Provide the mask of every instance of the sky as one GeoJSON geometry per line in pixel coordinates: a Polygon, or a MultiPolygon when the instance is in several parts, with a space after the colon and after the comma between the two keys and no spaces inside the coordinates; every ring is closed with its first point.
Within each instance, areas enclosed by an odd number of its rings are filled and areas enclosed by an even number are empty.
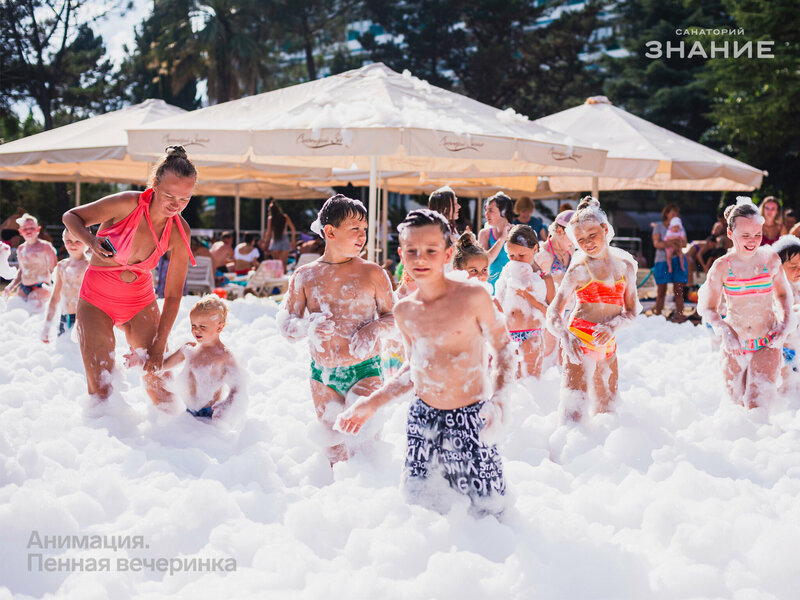
{"type": "MultiPolygon", "coordinates": [[[[108,57],[114,64],[119,65],[125,55],[124,45],[131,47],[134,40],[134,30],[144,19],[148,14],[152,5],[152,0],[132,0],[130,10],[123,10],[119,7],[111,11],[94,25],[94,30],[103,37],[108,57]]],[[[96,1],[86,4],[85,9],[88,14],[101,14],[110,2],[96,1]]],[[[14,108],[16,113],[23,118],[27,116],[32,103],[18,102],[14,108]]],[[[40,111],[34,107],[34,117],[41,122],[43,120],[40,111]]],[[[128,3],[123,1],[113,2],[124,8],[128,3]]]]}

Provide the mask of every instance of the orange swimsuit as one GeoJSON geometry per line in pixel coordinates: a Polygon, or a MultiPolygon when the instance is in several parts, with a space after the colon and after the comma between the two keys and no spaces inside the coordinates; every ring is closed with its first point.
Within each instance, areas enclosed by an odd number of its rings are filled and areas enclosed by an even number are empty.
{"type": "MultiPolygon", "coordinates": [[[[624,307],[625,303],[624,298],[626,287],[624,278],[615,281],[613,285],[605,283],[594,278],[585,261],[583,261],[591,277],[591,281],[577,290],[575,295],[580,303],[596,303],[616,305],[624,307]]],[[[592,354],[599,359],[607,359],[616,352],[616,341],[614,337],[605,344],[598,345],[593,342],[595,330],[597,324],[580,318],[573,318],[569,326],[569,331],[581,341],[583,354],[592,354]]]]}
{"type": "Polygon", "coordinates": [[[167,219],[161,238],[157,237],[150,218],[149,208],[153,195],[153,189],[148,189],[140,194],[137,207],[122,220],[98,232],[97,236],[107,236],[117,250],[113,258],[119,264],[115,266],[100,266],[90,265],[85,273],[79,297],[105,312],[112,320],[115,326],[119,326],[128,321],[141,310],[155,300],[155,296],[151,270],[155,268],[161,256],[167,251],[172,227],[174,221],[189,253],[192,265],[196,264],[190,248],[188,239],[177,215],[167,219]],[[139,263],[127,264],[132,248],[135,235],[143,215],[146,220],[157,247],[151,255],[139,263]],[[136,278],[131,282],[123,281],[120,276],[124,270],[133,274],[136,278]]]}

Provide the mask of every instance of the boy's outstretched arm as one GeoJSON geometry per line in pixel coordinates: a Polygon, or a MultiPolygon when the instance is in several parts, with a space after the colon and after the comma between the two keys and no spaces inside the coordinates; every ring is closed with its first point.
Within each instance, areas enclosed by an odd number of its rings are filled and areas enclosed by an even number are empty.
{"type": "Polygon", "coordinates": [[[55,281],[52,293],[48,305],[46,317],[42,333],[42,341],[48,344],[51,325],[53,320],[61,298],[63,284],[62,280],[61,269],[56,268],[55,277],[55,281]]]}
{"type": "Polygon", "coordinates": [[[372,356],[377,352],[375,347],[381,336],[391,332],[395,327],[395,320],[392,311],[394,303],[394,296],[389,278],[384,269],[380,268],[374,277],[376,289],[375,299],[378,318],[362,326],[352,337],[350,343],[350,350],[353,355],[366,359],[372,356]]]}
{"type": "Polygon", "coordinates": [[[193,347],[197,344],[194,342],[187,342],[181,346],[178,350],[165,359],[162,365],[162,369],[167,370],[172,369],[185,360],[185,353],[188,347],[193,347]]]}
{"type": "MultiPolygon", "coordinates": [[[[401,396],[413,389],[413,384],[411,380],[411,370],[410,359],[407,359],[398,372],[381,387],[366,398],[361,398],[338,416],[334,425],[334,429],[355,435],[361,428],[375,413],[380,407],[401,396]]],[[[410,357],[410,341],[398,322],[398,327],[401,331],[405,348],[405,355],[410,357]]]]}
{"type": "Polygon", "coordinates": [[[502,408],[501,397],[507,385],[515,379],[515,355],[513,347],[509,341],[509,336],[505,321],[495,309],[492,299],[486,292],[480,289],[480,294],[476,294],[476,315],[479,326],[494,355],[492,373],[493,394],[491,401],[496,402],[502,408]]]}
{"type": "Polygon", "coordinates": [[[299,277],[302,277],[302,271],[294,273],[291,278],[281,311],[278,314],[276,319],[279,330],[283,336],[291,341],[296,341],[308,336],[309,323],[304,317],[306,306],[306,299],[303,287],[299,282],[299,277]]]}
{"type": "Polygon", "coordinates": [[[410,365],[407,360],[398,372],[380,388],[367,397],[361,398],[338,416],[334,425],[335,430],[355,435],[361,428],[375,413],[379,408],[394,399],[410,391],[413,387],[410,374],[410,365]]]}

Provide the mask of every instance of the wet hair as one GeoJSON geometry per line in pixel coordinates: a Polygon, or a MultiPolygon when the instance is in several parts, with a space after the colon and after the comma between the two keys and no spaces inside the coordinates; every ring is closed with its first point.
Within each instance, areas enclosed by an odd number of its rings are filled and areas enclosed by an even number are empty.
{"type": "Polygon", "coordinates": [[[258,240],[260,236],[256,234],[252,233],[245,234],[243,243],[248,244],[255,245],[255,244],[258,240]]]}
{"type": "Polygon", "coordinates": [[[489,261],[489,256],[487,251],[479,245],[473,233],[468,230],[458,238],[455,244],[455,250],[453,262],[454,269],[459,270],[465,270],[467,262],[471,259],[477,257],[482,257],[489,261]]]}
{"type": "Polygon", "coordinates": [[[153,170],[151,176],[151,185],[154,186],[159,184],[166,172],[170,172],[179,177],[186,177],[197,178],[197,171],[193,163],[189,160],[185,149],[181,146],[168,146],[165,150],[165,155],[158,161],[153,170]]]}
{"type": "Polygon", "coordinates": [[[529,197],[523,196],[516,201],[514,205],[514,211],[516,214],[520,214],[523,212],[532,212],[535,207],[533,200],[529,197]]]}
{"type": "Polygon", "coordinates": [[[452,214],[456,199],[456,193],[448,186],[443,186],[430,194],[428,201],[428,208],[441,214],[447,219],[449,220],[452,214]]]}
{"type": "Polygon", "coordinates": [[[591,196],[586,196],[582,198],[570,220],[570,226],[574,226],[589,221],[593,221],[599,224],[608,224],[608,219],[605,213],[600,207],[599,201],[591,196]]]}
{"type": "Polygon", "coordinates": [[[674,210],[680,213],[680,209],[677,205],[673,203],[669,203],[663,207],[661,214],[662,221],[666,220],[668,213],[674,210]]]}
{"type": "Polygon", "coordinates": [[[513,201],[503,192],[498,192],[487,200],[486,204],[487,206],[493,202],[495,203],[501,216],[511,222],[516,216],[513,209],[513,201]]]}
{"type": "Polygon", "coordinates": [[[439,226],[445,241],[445,248],[449,248],[452,244],[451,231],[450,226],[446,219],[441,213],[428,209],[415,209],[408,213],[404,220],[398,225],[397,230],[401,236],[406,230],[431,225],[439,226]]]}
{"type": "Polygon", "coordinates": [[[276,202],[272,201],[269,206],[269,214],[272,220],[272,227],[273,239],[277,241],[283,238],[284,231],[287,220],[287,218],[285,214],[276,202]]]}
{"type": "Polygon", "coordinates": [[[229,310],[227,304],[217,296],[213,294],[206,294],[190,309],[190,316],[197,313],[217,313],[221,315],[223,325],[226,323],[229,310]]]}
{"type": "Polygon", "coordinates": [[[526,248],[535,249],[538,247],[538,238],[536,232],[529,226],[525,224],[519,224],[512,227],[507,238],[507,243],[515,244],[526,248]]]}
{"type": "Polygon", "coordinates": [[[367,220],[367,210],[360,201],[346,197],[342,194],[336,194],[328,199],[318,213],[318,218],[320,225],[320,230],[324,232],[324,227],[329,224],[334,227],[338,227],[348,218],[355,218],[361,220],[367,220]]]}
{"type": "Polygon", "coordinates": [[[764,220],[759,211],[748,197],[741,196],[737,198],[737,203],[726,208],[724,212],[724,216],[729,228],[733,231],[735,228],[735,222],[737,218],[742,217],[750,218],[757,217],[763,225],[764,220]]]}
{"type": "Polygon", "coordinates": [[[223,240],[227,238],[233,238],[235,234],[231,231],[223,231],[221,235],[220,239],[223,240]]]}
{"type": "Polygon", "coordinates": [[[782,263],[784,263],[790,260],[795,256],[800,255],[800,238],[793,235],[783,235],[772,245],[772,249],[778,253],[782,263]]]}

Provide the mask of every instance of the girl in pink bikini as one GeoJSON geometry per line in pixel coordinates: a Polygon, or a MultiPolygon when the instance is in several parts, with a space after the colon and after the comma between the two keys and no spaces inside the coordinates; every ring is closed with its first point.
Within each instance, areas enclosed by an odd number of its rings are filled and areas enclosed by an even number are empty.
{"type": "Polygon", "coordinates": [[[554,298],[547,311],[547,328],[560,339],[563,355],[560,407],[563,419],[579,421],[588,409],[590,397],[595,396],[597,412],[608,412],[618,393],[618,371],[615,334],[618,329],[632,324],[641,308],[636,295],[636,262],[630,254],[609,245],[613,231],[597,200],[591,197],[585,197],[571,218],[567,233],[581,250],[574,254],[554,298]],[[574,297],[575,305],[567,321],[564,317],[564,309],[574,297]]]}
{"type": "Polygon", "coordinates": [[[160,375],[167,339],[178,312],[189,260],[194,264],[189,244],[190,228],[180,214],[191,198],[196,178],[196,170],[181,146],[171,146],[153,170],[153,186],[143,192],[122,192],[70,210],[64,214],[63,221],[70,233],[87,245],[91,252],[90,263],[83,280],[77,310],[77,329],[90,394],[104,401],[110,394],[115,345],[114,326],[123,330],[131,349],[146,349],[145,388],[156,405],[170,396],[164,392],[160,375]],[[166,251],[172,251],[166,283],[163,313],[158,310],[151,272],[166,251]],[[101,224],[96,237],[87,227],[101,224]]]}
{"type": "Polygon", "coordinates": [[[707,279],[700,290],[697,311],[721,338],[726,386],[732,400],[749,408],[754,408],[770,400],[776,392],[776,384],[781,362],[781,348],[792,318],[792,294],[781,266],[781,259],[770,246],[761,247],[764,219],[748,197],[739,197],[736,204],[727,208],[724,213],[728,224],[727,236],[733,241],[733,246],[726,255],[715,261],[709,270],[707,279]],[[718,308],[723,294],[726,301],[727,314],[723,319],[718,308]],[[781,306],[781,311],[776,312],[775,303],[781,306]],[[779,318],[778,314],[787,315],[786,319],[779,318]]]}

